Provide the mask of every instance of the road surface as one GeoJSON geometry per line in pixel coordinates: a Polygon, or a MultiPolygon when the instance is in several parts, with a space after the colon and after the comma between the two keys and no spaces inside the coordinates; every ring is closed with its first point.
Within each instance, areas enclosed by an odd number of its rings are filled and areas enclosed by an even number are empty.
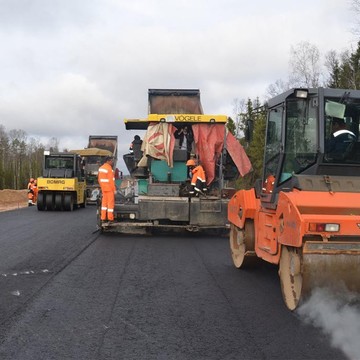
{"type": "Polygon", "coordinates": [[[77,359],[175,359],[215,359],[346,359],[345,354],[331,346],[330,339],[319,330],[303,322],[298,315],[287,310],[282,301],[276,266],[264,263],[250,271],[238,270],[232,265],[227,238],[186,234],[182,235],[131,236],[95,233],[96,211],[93,206],[71,212],[40,212],[34,207],[0,213],[0,360],[77,359]]]}

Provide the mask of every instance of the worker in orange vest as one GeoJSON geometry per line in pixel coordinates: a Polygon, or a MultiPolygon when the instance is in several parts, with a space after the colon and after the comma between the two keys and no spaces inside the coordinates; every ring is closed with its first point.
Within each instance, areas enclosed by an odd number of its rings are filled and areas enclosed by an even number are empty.
{"type": "Polygon", "coordinates": [[[262,188],[262,192],[268,193],[268,194],[273,192],[273,190],[275,182],[275,177],[271,174],[269,175],[268,175],[264,183],[262,188]]]}
{"type": "MultiPolygon", "coordinates": [[[[29,182],[27,186],[28,192],[28,206],[36,205],[35,204],[36,202],[34,198],[35,197],[34,190],[34,184],[35,180],[34,178],[30,178],[29,182]]],[[[35,186],[36,188],[36,185],[35,186]]]]}
{"type": "Polygon", "coordinates": [[[191,184],[191,188],[189,192],[190,196],[199,196],[199,194],[204,194],[207,190],[205,172],[202,166],[201,165],[197,165],[195,160],[193,159],[189,159],[186,164],[186,165],[189,169],[190,170],[192,175],[191,184]]]}
{"type": "Polygon", "coordinates": [[[30,178],[27,186],[27,189],[30,190],[31,185],[34,181],[34,178],[30,178]]]}
{"type": "Polygon", "coordinates": [[[114,221],[114,208],[116,187],[115,184],[115,177],[113,169],[114,161],[114,157],[108,156],[106,159],[104,164],[99,168],[98,173],[98,182],[101,188],[102,193],[101,212],[100,217],[102,221],[114,221]]]}
{"type": "Polygon", "coordinates": [[[34,179],[34,181],[31,188],[32,188],[33,192],[33,205],[36,205],[38,192],[37,183],[37,179],[34,179]]]}

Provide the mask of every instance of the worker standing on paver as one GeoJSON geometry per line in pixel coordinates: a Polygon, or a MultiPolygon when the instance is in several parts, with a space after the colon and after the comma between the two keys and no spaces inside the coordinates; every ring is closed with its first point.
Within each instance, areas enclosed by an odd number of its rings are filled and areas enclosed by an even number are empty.
{"type": "Polygon", "coordinates": [[[102,194],[101,211],[100,218],[103,223],[107,221],[112,222],[114,219],[114,208],[116,187],[115,184],[115,177],[113,169],[114,161],[113,157],[110,156],[106,158],[105,163],[99,168],[98,173],[98,181],[101,188],[102,194]]]}

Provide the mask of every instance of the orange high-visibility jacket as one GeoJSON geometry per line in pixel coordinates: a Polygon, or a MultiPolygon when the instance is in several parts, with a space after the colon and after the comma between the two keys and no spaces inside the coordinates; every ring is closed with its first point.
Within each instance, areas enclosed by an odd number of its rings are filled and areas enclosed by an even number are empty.
{"type": "Polygon", "coordinates": [[[115,179],[114,172],[110,164],[106,163],[99,168],[98,173],[98,181],[102,191],[105,192],[115,192],[116,189],[115,184],[115,179]]]}
{"type": "Polygon", "coordinates": [[[195,190],[202,190],[206,189],[206,181],[205,172],[202,166],[201,165],[197,165],[192,171],[192,175],[191,185],[195,187],[195,190]]]}

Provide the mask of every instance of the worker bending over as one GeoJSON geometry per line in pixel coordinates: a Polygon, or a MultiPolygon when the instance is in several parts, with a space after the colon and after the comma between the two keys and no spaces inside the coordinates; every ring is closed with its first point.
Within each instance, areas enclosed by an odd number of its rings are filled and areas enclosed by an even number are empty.
{"type": "Polygon", "coordinates": [[[98,182],[101,188],[102,194],[101,208],[101,212],[100,217],[102,222],[107,221],[114,221],[114,208],[116,188],[115,183],[115,177],[113,169],[114,158],[109,155],[106,159],[104,164],[99,168],[98,173],[98,182]]]}
{"type": "Polygon", "coordinates": [[[191,159],[187,161],[186,165],[189,169],[190,170],[192,175],[191,182],[190,196],[199,196],[199,194],[202,194],[207,191],[205,172],[202,166],[201,165],[197,165],[195,159],[191,159]]]}

